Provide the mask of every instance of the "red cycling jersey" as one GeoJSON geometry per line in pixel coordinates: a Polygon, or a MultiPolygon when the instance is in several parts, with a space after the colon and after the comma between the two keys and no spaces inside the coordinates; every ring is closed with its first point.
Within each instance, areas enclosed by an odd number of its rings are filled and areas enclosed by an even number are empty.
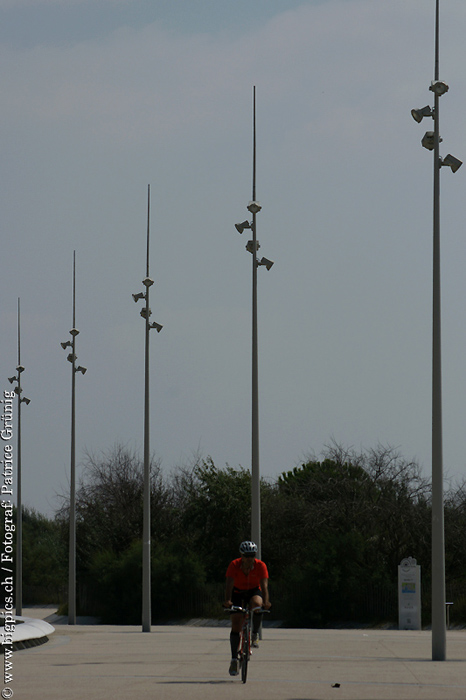
{"type": "Polygon", "coordinates": [[[260,583],[262,579],[269,579],[268,572],[265,563],[257,559],[254,560],[254,565],[250,572],[246,576],[241,567],[242,559],[239,558],[232,561],[229,565],[225,577],[234,579],[234,588],[240,590],[249,590],[255,588],[260,588],[260,583]]]}

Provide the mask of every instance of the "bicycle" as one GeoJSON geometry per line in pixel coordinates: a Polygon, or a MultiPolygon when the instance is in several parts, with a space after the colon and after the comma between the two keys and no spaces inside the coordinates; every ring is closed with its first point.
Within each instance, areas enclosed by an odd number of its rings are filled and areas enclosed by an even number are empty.
{"type": "Polygon", "coordinates": [[[240,640],[238,652],[238,658],[241,671],[241,681],[246,684],[248,668],[248,664],[251,656],[251,639],[252,621],[254,613],[261,614],[265,612],[270,612],[260,607],[256,607],[251,610],[240,606],[231,606],[231,608],[223,608],[230,614],[237,614],[239,613],[243,615],[243,622],[240,634],[240,640]]]}

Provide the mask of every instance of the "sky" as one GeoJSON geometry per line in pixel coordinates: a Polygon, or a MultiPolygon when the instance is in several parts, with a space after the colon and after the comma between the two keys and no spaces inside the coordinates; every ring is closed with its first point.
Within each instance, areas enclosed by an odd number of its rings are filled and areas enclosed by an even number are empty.
{"type": "MultiPolygon", "coordinates": [[[[22,404],[22,504],[51,517],[70,487],[71,366],[60,344],[71,337],[73,250],[76,254],[76,350],[86,375],[76,374],[76,460],[79,479],[88,453],[101,457],[119,443],[143,455],[144,323],[131,295],[142,291],[146,268],[147,190],[151,190],[150,244],[151,318],[164,328],[150,337],[151,449],[167,474],[201,456],[221,467],[251,467],[251,256],[245,249],[249,231],[239,235],[233,224],[247,219],[252,190],[252,86],[256,86],[258,237],[261,254],[275,262],[271,270],[258,269],[260,471],[271,481],[311,456],[320,457],[332,440],[358,451],[386,444],[419,463],[428,478],[431,470],[432,154],[419,143],[433,121],[414,122],[409,111],[433,103],[429,88],[434,72],[434,0],[85,0],[0,0],[1,134],[0,382],[6,391],[17,364],[17,304],[20,297],[22,387],[31,404],[22,404]]],[[[447,486],[466,478],[464,401],[466,394],[465,351],[465,170],[441,169],[443,413],[444,468],[447,486]]],[[[440,105],[441,153],[466,158],[465,1],[442,0],[440,22],[440,78],[451,86],[440,105]]]]}

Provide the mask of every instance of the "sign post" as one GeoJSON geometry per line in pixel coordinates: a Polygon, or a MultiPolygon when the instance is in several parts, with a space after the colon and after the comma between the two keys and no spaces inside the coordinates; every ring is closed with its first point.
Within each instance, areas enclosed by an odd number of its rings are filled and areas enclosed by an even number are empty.
{"type": "Polygon", "coordinates": [[[421,630],[421,567],[416,563],[416,559],[411,557],[403,559],[398,567],[398,590],[399,612],[399,630],[421,630]]]}

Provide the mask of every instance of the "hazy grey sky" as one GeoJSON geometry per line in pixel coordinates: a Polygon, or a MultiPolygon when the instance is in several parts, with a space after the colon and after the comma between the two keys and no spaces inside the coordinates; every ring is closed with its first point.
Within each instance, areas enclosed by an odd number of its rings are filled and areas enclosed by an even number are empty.
{"type": "MultiPolygon", "coordinates": [[[[416,125],[409,110],[432,103],[435,0],[234,0],[0,0],[2,221],[0,367],[4,390],[16,366],[16,306],[21,296],[23,387],[32,404],[23,408],[23,503],[49,514],[58,505],[53,495],[69,488],[71,366],[61,346],[72,326],[72,258],[77,251],[77,353],[88,374],[77,376],[77,461],[121,442],[142,451],[144,324],[130,294],[143,290],[147,185],[152,189],[151,254],[151,317],[165,327],[151,336],[151,444],[167,472],[199,451],[219,465],[250,465],[251,258],[233,224],[248,218],[252,168],[252,86],[257,85],[257,197],[264,207],[256,219],[262,254],[276,262],[272,270],[259,269],[260,472],[272,479],[312,453],[318,456],[331,438],[358,449],[389,443],[430,471],[431,402],[432,155],[419,144],[431,120],[416,125]]],[[[464,398],[466,394],[465,351],[465,167],[454,174],[442,169],[442,241],[444,444],[445,471],[452,480],[466,477],[464,398]]],[[[466,44],[466,3],[462,0],[442,0],[440,73],[451,89],[441,100],[442,153],[466,158],[466,44]]]]}

